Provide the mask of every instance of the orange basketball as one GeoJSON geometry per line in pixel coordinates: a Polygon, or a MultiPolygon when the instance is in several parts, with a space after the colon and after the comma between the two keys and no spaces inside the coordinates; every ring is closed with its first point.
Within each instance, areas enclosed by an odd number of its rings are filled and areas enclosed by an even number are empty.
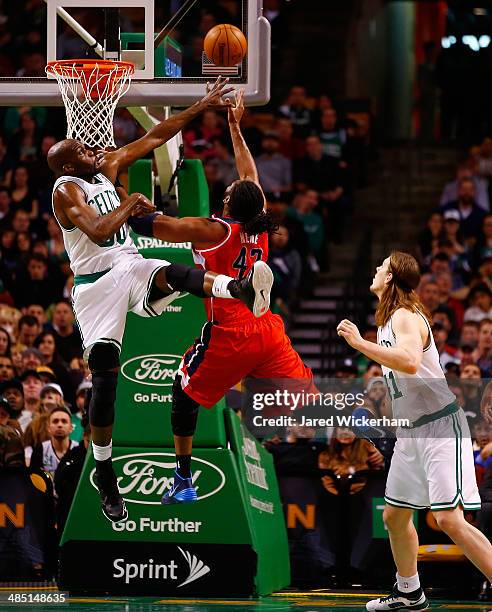
{"type": "Polygon", "coordinates": [[[210,29],[207,33],[204,42],[204,50],[208,58],[217,66],[231,66],[239,64],[244,57],[247,51],[247,41],[242,31],[233,25],[227,24],[219,24],[210,29]]]}

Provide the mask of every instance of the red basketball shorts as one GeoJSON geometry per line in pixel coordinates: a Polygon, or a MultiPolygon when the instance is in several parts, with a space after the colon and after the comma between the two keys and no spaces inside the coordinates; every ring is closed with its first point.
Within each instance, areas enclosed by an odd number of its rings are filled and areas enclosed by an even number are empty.
{"type": "Polygon", "coordinates": [[[311,388],[313,376],[310,368],[305,366],[286,334],[283,322],[280,317],[270,312],[252,322],[236,327],[221,326],[208,322],[204,325],[201,335],[185,354],[180,365],[179,372],[183,389],[193,399],[206,408],[212,407],[223,397],[228,390],[245,378],[270,379],[296,379],[307,389],[311,388]]]}

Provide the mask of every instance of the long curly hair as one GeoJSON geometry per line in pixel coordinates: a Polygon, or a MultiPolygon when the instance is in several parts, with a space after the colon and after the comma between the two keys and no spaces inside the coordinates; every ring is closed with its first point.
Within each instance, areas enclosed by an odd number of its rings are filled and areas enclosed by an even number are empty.
{"type": "Polygon", "coordinates": [[[264,196],[262,191],[256,183],[250,180],[238,180],[234,184],[230,193],[230,199],[228,205],[231,217],[243,224],[244,232],[249,236],[257,235],[267,232],[269,235],[279,229],[270,212],[264,212],[264,196]]]}
{"type": "Polygon", "coordinates": [[[392,315],[400,308],[404,308],[412,312],[419,312],[423,314],[431,325],[432,317],[426,308],[422,303],[416,291],[420,281],[421,275],[419,265],[416,259],[410,254],[398,251],[394,251],[390,256],[389,272],[392,274],[392,279],[385,287],[380,299],[375,315],[376,324],[381,327],[385,325],[392,315]]]}

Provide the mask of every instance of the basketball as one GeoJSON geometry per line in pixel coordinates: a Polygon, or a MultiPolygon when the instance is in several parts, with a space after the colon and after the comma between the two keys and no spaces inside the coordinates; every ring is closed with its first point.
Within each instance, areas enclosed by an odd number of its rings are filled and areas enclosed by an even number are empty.
{"type": "Polygon", "coordinates": [[[247,41],[242,31],[238,28],[230,24],[220,24],[215,26],[207,32],[204,42],[204,50],[209,59],[217,66],[233,66],[240,63],[244,57],[247,51],[247,41]]]}

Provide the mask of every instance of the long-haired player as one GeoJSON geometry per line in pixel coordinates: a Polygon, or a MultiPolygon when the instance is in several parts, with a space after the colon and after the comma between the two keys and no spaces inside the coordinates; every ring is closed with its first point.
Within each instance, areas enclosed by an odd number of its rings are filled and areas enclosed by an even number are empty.
{"type": "Polygon", "coordinates": [[[480,508],[480,498],[476,483],[471,439],[465,415],[449,389],[440,364],[430,325],[430,317],[415,291],[420,281],[419,267],[415,258],[406,253],[394,252],[378,267],[370,289],[380,299],[375,318],[378,328],[378,344],[363,340],[356,325],[348,320],[340,321],[337,332],[351,346],[382,366],[392,400],[393,416],[399,419],[409,419],[411,426],[397,430],[397,440],[386,484],[384,520],[389,532],[391,547],[397,570],[396,583],[391,594],[368,602],[367,610],[391,610],[401,608],[423,610],[429,605],[420,584],[417,568],[418,537],[412,518],[414,510],[430,507],[439,526],[462,550],[465,554],[490,580],[492,576],[492,546],[485,536],[465,520],[463,510],[480,508]]]}
{"type": "MultiPolygon", "coordinates": [[[[311,370],[305,366],[286,334],[281,318],[268,310],[268,302],[264,305],[263,316],[257,319],[239,302],[214,297],[206,302],[208,321],[203,327],[201,336],[184,355],[173,388],[173,402],[171,416],[177,459],[177,465],[173,488],[163,496],[163,504],[190,502],[197,500],[191,477],[191,461],[192,443],[200,404],[208,409],[218,402],[229,389],[245,378],[270,379],[297,379],[296,383],[309,392],[314,390],[311,370]]],[[[244,111],[243,92],[239,92],[232,107],[228,111],[228,118],[239,177],[225,191],[223,217],[178,219],[156,214],[134,220],[134,229],[138,232],[172,242],[192,242],[194,261],[198,267],[207,269],[212,267],[220,273],[240,279],[245,278],[256,268],[260,279],[261,273],[273,283],[272,273],[265,263],[268,257],[268,235],[276,229],[276,225],[265,209],[265,198],[259,182],[256,166],[240,130],[240,121],[244,111]]]]}

